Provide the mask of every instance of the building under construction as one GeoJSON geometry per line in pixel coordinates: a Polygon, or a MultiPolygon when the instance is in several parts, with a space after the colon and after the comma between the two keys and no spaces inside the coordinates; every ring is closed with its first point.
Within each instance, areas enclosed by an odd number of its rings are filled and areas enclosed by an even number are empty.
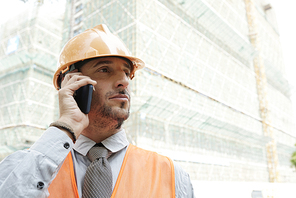
{"type": "Polygon", "coordinates": [[[12,18],[0,27],[0,110],[0,159],[2,159],[7,155],[19,149],[27,148],[32,145],[53,120],[57,119],[57,93],[52,84],[53,71],[55,72],[58,55],[61,48],[63,20],[63,13],[59,13],[53,8],[49,9],[44,5],[36,3],[22,10],[18,16],[12,18]]]}
{"type": "Polygon", "coordinates": [[[2,25],[0,35],[1,42],[0,61],[0,109],[0,148],[2,158],[17,149],[27,147],[32,144],[58,115],[57,96],[52,84],[52,79],[59,51],[64,43],[72,37],[98,24],[105,23],[112,32],[120,37],[131,51],[133,55],[146,61],[146,68],[137,72],[131,83],[132,95],[132,105],[130,118],[124,125],[130,142],[143,148],[156,151],[170,157],[181,164],[193,181],[239,181],[266,182],[296,182],[296,175],[291,167],[290,158],[295,148],[296,139],[294,119],[290,97],[291,89],[285,77],[285,72],[278,29],[272,4],[263,0],[122,0],[67,0],[63,15],[43,16],[41,10],[45,5],[35,5],[30,17],[23,15],[18,17],[18,24],[7,23],[2,25]]]}

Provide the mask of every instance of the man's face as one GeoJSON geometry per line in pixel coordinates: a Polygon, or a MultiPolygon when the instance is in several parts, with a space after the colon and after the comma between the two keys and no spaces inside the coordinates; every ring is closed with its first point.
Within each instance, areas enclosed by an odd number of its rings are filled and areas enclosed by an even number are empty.
{"type": "Polygon", "coordinates": [[[90,124],[100,122],[100,124],[108,124],[116,122],[116,128],[120,128],[124,120],[128,118],[129,114],[130,104],[129,76],[131,71],[131,66],[123,59],[115,57],[104,57],[95,59],[88,62],[80,69],[83,75],[89,76],[93,80],[97,81],[97,84],[93,93],[91,108],[89,115],[90,124]]]}

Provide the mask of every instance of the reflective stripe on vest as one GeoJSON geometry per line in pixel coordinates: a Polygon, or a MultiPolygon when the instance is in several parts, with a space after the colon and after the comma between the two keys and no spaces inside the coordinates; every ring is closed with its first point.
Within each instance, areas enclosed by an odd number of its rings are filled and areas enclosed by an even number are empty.
{"type": "MultiPolygon", "coordinates": [[[[130,144],[127,150],[119,173],[118,178],[113,191],[112,198],[126,198],[124,197],[133,198],[144,197],[151,198],[155,197],[170,198],[175,198],[175,179],[173,162],[168,158],[151,151],[147,151],[130,144]]],[[[78,191],[76,185],[72,158],[71,153],[69,153],[56,177],[48,188],[51,198],[58,198],[62,197],[73,198],[79,198],[78,191]]]]}

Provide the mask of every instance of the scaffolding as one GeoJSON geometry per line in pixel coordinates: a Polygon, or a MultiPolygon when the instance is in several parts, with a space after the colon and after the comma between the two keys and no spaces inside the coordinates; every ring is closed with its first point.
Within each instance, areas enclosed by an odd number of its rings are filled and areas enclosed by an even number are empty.
{"type": "MultiPolygon", "coordinates": [[[[169,150],[173,150],[172,158],[181,161],[194,178],[209,180],[229,180],[272,181],[273,173],[265,171],[272,164],[276,165],[275,137],[269,135],[265,137],[263,127],[267,121],[262,115],[260,109],[262,105],[261,97],[257,91],[256,69],[252,62],[253,58],[258,57],[257,50],[248,39],[249,34],[246,8],[243,1],[231,4],[226,1],[167,1],[161,0],[144,4],[138,7],[145,7],[145,11],[140,13],[138,17],[137,47],[139,56],[148,61],[147,67],[139,73],[134,91],[138,97],[133,101],[135,106],[134,112],[139,114],[129,122],[128,128],[134,140],[140,145],[145,145],[150,149],[156,148],[166,154],[170,154],[169,150]],[[236,169],[236,173],[227,178],[217,172],[231,172],[236,169]],[[205,176],[199,176],[201,165],[205,171],[205,176]],[[205,159],[195,154],[202,154],[214,159],[205,159]],[[184,159],[185,152],[195,153],[185,159],[184,159]],[[240,12],[233,11],[239,6],[240,12]],[[272,146],[264,147],[272,142],[272,146]],[[250,166],[243,163],[249,163],[254,165],[250,166]],[[238,28],[234,24],[241,24],[238,28]],[[138,127],[133,127],[136,122],[138,127]],[[229,21],[229,17],[235,21],[229,21]]],[[[268,71],[270,75],[266,84],[266,97],[271,98],[270,117],[274,119],[268,123],[271,130],[277,131],[278,136],[289,136],[295,142],[293,117],[293,113],[285,110],[291,109],[291,102],[288,97],[289,87],[280,80],[286,82],[283,76],[283,67],[273,71],[269,66],[268,71]],[[280,114],[275,118],[275,111],[280,114]],[[275,74],[281,72],[280,76],[275,74]]],[[[270,51],[274,50],[271,56],[267,56],[263,51],[264,59],[280,63],[282,58],[275,44],[270,51]]],[[[289,157],[281,150],[281,161],[278,166],[284,167],[288,170],[289,157]]],[[[293,149],[291,142],[285,141],[289,146],[285,148],[286,153],[291,153],[293,149]]],[[[264,39],[263,44],[269,43],[269,39],[278,40],[278,35],[274,34],[272,38],[264,39]]],[[[263,21],[266,26],[270,25],[267,21],[263,21]]],[[[274,32],[273,26],[270,31],[274,32]]]]}
{"type": "MultiPolygon", "coordinates": [[[[248,19],[249,12],[244,1],[210,0],[68,0],[66,6],[61,34],[63,43],[77,34],[100,23],[105,23],[109,29],[121,38],[133,54],[146,61],[146,68],[138,71],[135,78],[131,81],[132,101],[130,118],[126,121],[124,126],[131,143],[169,156],[183,166],[193,180],[248,181],[267,182],[276,178],[284,182],[296,182],[295,175],[289,165],[289,156],[293,151],[296,138],[293,120],[292,104],[289,98],[290,88],[285,78],[282,58],[276,24],[269,22],[273,15],[265,13],[260,0],[255,2],[255,13],[260,24],[258,32],[265,35],[261,41],[261,53],[248,37],[256,32],[249,32],[250,23],[248,19]],[[260,55],[265,66],[266,77],[260,78],[266,85],[262,88],[258,87],[258,64],[252,61],[260,55]],[[277,146],[278,160],[269,156],[270,151],[265,146],[271,142],[277,146]],[[273,130],[273,136],[265,134],[267,128],[273,130]],[[277,162],[278,169],[274,167],[268,171],[269,166],[277,162]],[[268,119],[264,113],[267,108],[269,112],[268,119]],[[280,175],[275,171],[280,170],[280,175]],[[269,103],[265,104],[266,99],[269,103]]],[[[56,101],[50,99],[47,104],[54,109],[47,112],[57,112],[56,101]]],[[[0,57],[0,70],[4,62],[11,55],[5,55],[5,59],[0,57]]],[[[41,125],[44,129],[49,122],[46,119],[41,125]]],[[[8,36],[2,41],[2,46],[6,46],[8,36]]],[[[44,87],[51,86],[49,80],[44,83],[44,87]]],[[[46,118],[51,119],[57,114],[54,113],[46,118]]],[[[20,53],[15,57],[27,57],[20,53]]],[[[54,95],[54,91],[42,95],[54,95]]],[[[55,55],[57,50],[51,50],[55,55]]],[[[15,62],[19,58],[12,58],[15,62]]],[[[3,76],[9,76],[5,72],[3,76]]]]}
{"type": "Polygon", "coordinates": [[[52,85],[52,77],[55,70],[58,54],[61,48],[61,36],[62,24],[61,20],[63,15],[57,13],[57,9],[52,5],[46,6],[39,3],[23,11],[19,15],[2,24],[0,32],[1,37],[0,50],[0,133],[0,159],[13,152],[20,149],[27,148],[39,138],[42,133],[57,116],[57,103],[56,92],[52,85]]]}

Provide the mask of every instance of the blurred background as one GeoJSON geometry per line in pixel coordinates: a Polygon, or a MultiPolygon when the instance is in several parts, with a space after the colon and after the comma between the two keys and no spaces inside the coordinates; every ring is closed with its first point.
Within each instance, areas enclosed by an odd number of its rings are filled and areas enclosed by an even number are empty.
{"type": "Polygon", "coordinates": [[[296,175],[292,155],[296,150],[295,114],[293,108],[295,75],[294,49],[289,47],[295,47],[295,28],[292,22],[293,3],[287,1],[251,0],[16,0],[2,1],[0,6],[0,160],[17,150],[29,148],[40,136],[50,123],[58,118],[58,108],[57,91],[53,88],[52,80],[60,50],[69,39],[87,29],[102,23],[106,24],[112,32],[121,38],[133,54],[146,62],[146,68],[137,72],[131,84],[132,92],[132,105],[130,118],[124,125],[131,143],[143,148],[155,151],[168,156],[178,163],[190,174],[196,197],[259,198],[275,197],[282,198],[295,197],[296,175]]]}

